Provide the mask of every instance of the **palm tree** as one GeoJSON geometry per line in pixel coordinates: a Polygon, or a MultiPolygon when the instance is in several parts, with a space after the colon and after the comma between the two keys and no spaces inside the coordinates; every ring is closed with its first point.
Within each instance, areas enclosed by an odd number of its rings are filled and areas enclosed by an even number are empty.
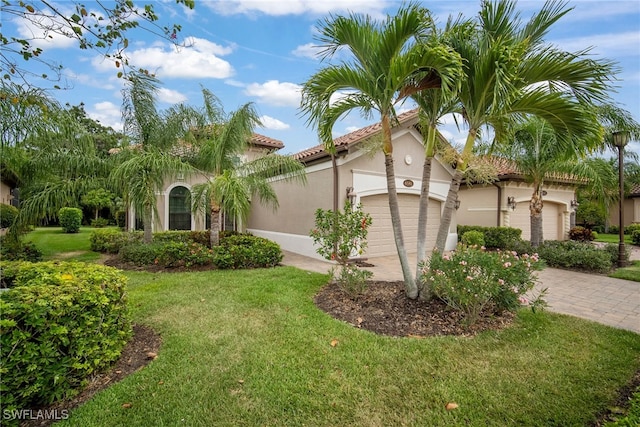
{"type": "Polygon", "coordinates": [[[185,140],[194,124],[195,111],[187,107],[172,108],[164,114],[157,112],[155,96],[159,82],[154,78],[144,74],[139,74],[129,78],[129,85],[123,92],[124,97],[123,108],[124,132],[134,144],[123,148],[114,157],[119,164],[111,171],[110,181],[121,190],[126,200],[130,201],[135,211],[142,214],[144,233],[144,241],[148,243],[152,241],[152,217],[157,215],[157,193],[163,188],[165,179],[175,179],[178,174],[193,174],[197,171],[179,155],[183,151],[176,145],[185,140]]]}
{"type": "Polygon", "coordinates": [[[601,143],[601,128],[593,113],[581,106],[606,100],[611,76],[616,69],[609,61],[587,58],[588,50],[576,52],[564,52],[544,42],[544,38],[555,23],[570,11],[565,2],[549,1],[524,25],[515,11],[515,0],[483,1],[475,30],[469,31],[466,26],[450,33],[447,43],[461,55],[464,61],[466,75],[459,93],[460,113],[468,129],[466,141],[458,160],[448,195],[436,243],[437,250],[444,249],[461,180],[483,127],[490,128],[495,135],[495,141],[510,141],[509,131],[514,123],[529,115],[535,115],[546,120],[555,133],[557,143],[564,146],[573,145],[578,134],[585,150],[594,149],[601,143]]]}
{"type": "Polygon", "coordinates": [[[252,196],[256,196],[260,202],[274,207],[278,206],[277,198],[269,180],[275,177],[285,180],[293,180],[302,183],[306,182],[303,165],[291,157],[271,153],[248,162],[241,161],[253,135],[253,130],[260,122],[253,105],[249,102],[227,116],[218,99],[209,91],[203,88],[204,111],[200,117],[201,127],[194,136],[194,142],[197,148],[193,164],[208,178],[206,183],[194,186],[193,191],[193,203],[195,209],[209,208],[210,220],[210,245],[219,245],[220,219],[221,212],[245,222],[250,212],[252,196]]]}
{"type": "Polygon", "coordinates": [[[439,88],[447,95],[455,91],[461,67],[459,56],[444,46],[416,43],[417,38],[427,37],[434,27],[433,22],[427,10],[413,3],[401,7],[395,16],[389,16],[385,22],[375,22],[369,16],[355,15],[331,17],[320,23],[318,40],[323,46],[322,59],[330,59],[339,51],[350,56],[338,65],[329,65],[317,72],[303,85],[301,109],[308,118],[308,123],[317,127],[319,137],[329,154],[335,152],[332,134],[333,125],[342,117],[352,110],[360,110],[365,117],[372,117],[374,113],[378,114],[382,130],[382,150],[384,155],[389,204],[396,247],[402,268],[407,296],[412,299],[418,297],[418,289],[409,264],[403,238],[395,180],[391,129],[396,120],[395,105],[411,95],[421,90],[434,87],[439,88]],[[333,102],[332,96],[343,94],[337,101],[333,102]]]}

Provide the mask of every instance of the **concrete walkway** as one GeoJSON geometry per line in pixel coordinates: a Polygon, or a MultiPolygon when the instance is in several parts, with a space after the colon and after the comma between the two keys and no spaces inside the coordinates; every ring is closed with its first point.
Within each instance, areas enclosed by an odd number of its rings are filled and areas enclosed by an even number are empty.
{"type": "MultiPolygon", "coordinates": [[[[550,268],[538,272],[539,283],[534,290],[535,295],[540,289],[548,288],[545,299],[549,305],[548,309],[554,312],[566,314],[594,321],[607,325],[640,333],[640,282],[611,278],[604,276],[550,268]]],[[[403,276],[397,256],[373,257],[366,261],[374,266],[365,268],[374,273],[373,280],[390,281],[402,280],[403,276]]],[[[306,257],[285,251],[282,264],[297,267],[304,270],[325,273],[335,264],[325,261],[306,257]]],[[[416,256],[409,255],[411,269],[415,271],[416,256]]],[[[640,259],[640,251],[635,248],[631,259],[640,259]]]]}

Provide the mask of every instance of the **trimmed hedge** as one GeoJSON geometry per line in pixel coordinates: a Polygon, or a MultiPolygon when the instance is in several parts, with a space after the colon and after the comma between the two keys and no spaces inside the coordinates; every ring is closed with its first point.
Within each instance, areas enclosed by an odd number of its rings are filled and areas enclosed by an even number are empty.
{"type": "Polygon", "coordinates": [[[273,267],[279,264],[283,257],[280,246],[276,243],[267,239],[246,234],[230,235],[221,239],[219,247],[213,248],[214,252],[214,264],[221,269],[233,269],[254,268],[273,267]]]}
{"type": "Polygon", "coordinates": [[[117,229],[110,228],[108,229],[101,229],[93,230],[90,237],[91,250],[96,252],[116,254],[125,246],[134,243],[143,241],[143,232],[123,232],[117,229]]]}
{"type": "Polygon", "coordinates": [[[85,383],[90,375],[105,368],[119,357],[122,350],[132,333],[125,289],[127,278],[115,268],[77,262],[53,262],[35,263],[2,261],[0,265],[3,286],[11,289],[0,293],[0,309],[2,316],[0,323],[0,363],[2,410],[22,409],[50,403],[76,394],[85,383]]]}
{"type": "Polygon", "coordinates": [[[489,227],[475,226],[459,225],[457,228],[458,236],[458,240],[461,241],[462,236],[469,231],[476,231],[480,232],[484,235],[485,247],[488,249],[502,249],[500,250],[508,249],[514,244],[521,240],[522,230],[516,228],[506,227],[489,227]]]}
{"type": "Polygon", "coordinates": [[[19,209],[14,206],[5,204],[0,204],[0,228],[9,228],[14,222],[19,213],[19,209]]]}
{"type": "Polygon", "coordinates": [[[591,271],[601,273],[606,273],[610,271],[613,265],[612,260],[612,253],[607,250],[599,249],[589,242],[567,241],[546,241],[536,249],[539,255],[546,263],[550,267],[556,267],[574,269],[585,271],[591,271]]]}
{"type": "Polygon", "coordinates": [[[79,232],[80,227],[82,224],[82,216],[83,218],[82,210],[75,208],[66,207],[60,209],[58,213],[59,221],[62,228],[65,233],[75,233],[79,232]]]}

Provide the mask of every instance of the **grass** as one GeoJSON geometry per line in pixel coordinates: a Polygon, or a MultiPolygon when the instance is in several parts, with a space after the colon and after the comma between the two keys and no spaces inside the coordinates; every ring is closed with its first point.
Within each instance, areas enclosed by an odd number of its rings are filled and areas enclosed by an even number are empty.
{"type": "Polygon", "coordinates": [[[611,277],[640,282],[640,261],[631,261],[631,264],[629,266],[617,269],[609,275],[611,277]]]}
{"type": "Polygon", "coordinates": [[[129,279],[129,295],[134,321],[149,325],[162,335],[163,343],[158,358],[148,366],[102,392],[76,410],[60,426],[182,425],[191,426],[309,425],[314,426],[356,425],[369,426],[404,425],[452,426],[557,425],[588,425],[615,400],[617,390],[626,384],[640,367],[640,335],[571,317],[546,312],[534,314],[527,310],[520,311],[513,326],[500,332],[487,332],[475,337],[397,338],[379,336],[336,320],[314,307],[313,296],[326,282],[328,276],[286,267],[271,269],[177,273],[125,272],[129,279]],[[458,409],[446,411],[446,403],[457,402],[458,409]]]}
{"type": "MultiPolygon", "coordinates": [[[[598,233],[596,238],[595,240],[596,242],[611,243],[619,243],[619,234],[612,234],[598,233]]],[[[627,234],[625,235],[624,236],[624,240],[625,244],[632,245],[631,236],[627,234]]]]}
{"type": "Polygon", "coordinates": [[[26,236],[26,240],[31,240],[42,253],[44,260],[68,260],[72,259],[77,261],[92,262],[96,261],[100,258],[100,254],[90,250],[90,243],[89,239],[91,232],[96,228],[88,227],[81,227],[79,233],[64,233],[61,227],[40,227],[31,232],[26,236]]]}

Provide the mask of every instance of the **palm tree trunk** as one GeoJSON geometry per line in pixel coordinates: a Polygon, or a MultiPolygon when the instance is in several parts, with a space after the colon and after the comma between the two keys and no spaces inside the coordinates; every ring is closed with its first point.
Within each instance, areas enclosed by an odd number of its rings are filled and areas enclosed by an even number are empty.
{"type": "Polygon", "coordinates": [[[540,186],[536,186],[530,202],[530,217],[531,245],[534,247],[538,247],[543,241],[543,220],[542,216],[543,206],[543,202],[539,187],[540,186]]]}
{"type": "Polygon", "coordinates": [[[388,198],[395,243],[401,266],[405,285],[405,292],[408,298],[413,299],[418,298],[418,289],[410,268],[407,254],[404,242],[399,209],[396,185],[395,184],[395,175],[392,155],[385,153],[385,168],[387,180],[388,198]]]}
{"type": "MultiPolygon", "coordinates": [[[[427,155],[424,160],[423,169],[421,191],[420,197],[418,217],[417,248],[416,284],[420,284],[421,270],[422,265],[425,261],[426,257],[426,240],[428,217],[428,212],[430,185],[430,179],[432,167],[432,161],[433,157],[427,155]]],[[[430,299],[430,287],[426,283],[419,285],[419,297],[425,299],[430,299]]]]}
{"type": "Polygon", "coordinates": [[[452,178],[440,223],[438,234],[436,239],[435,250],[440,252],[444,252],[446,243],[449,233],[449,229],[452,221],[453,213],[455,210],[455,203],[458,198],[458,193],[463,176],[463,172],[457,169],[456,169],[452,178]]]}
{"type": "Polygon", "coordinates": [[[147,205],[144,209],[143,216],[143,230],[144,228],[143,241],[146,243],[151,243],[153,238],[152,233],[152,210],[151,206],[147,205]]]}
{"type": "Polygon", "coordinates": [[[210,243],[211,249],[219,245],[220,225],[220,207],[215,201],[211,200],[210,205],[210,243]]]}

